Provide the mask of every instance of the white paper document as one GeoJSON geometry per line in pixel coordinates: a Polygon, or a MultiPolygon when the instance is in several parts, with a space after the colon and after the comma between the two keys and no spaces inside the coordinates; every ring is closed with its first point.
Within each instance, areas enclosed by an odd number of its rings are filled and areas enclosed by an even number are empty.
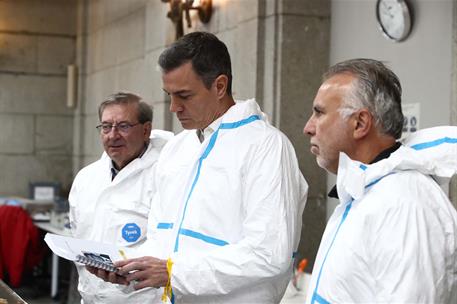
{"type": "Polygon", "coordinates": [[[58,256],[66,259],[111,271],[116,271],[116,269],[113,265],[113,262],[126,258],[125,253],[125,248],[119,248],[115,245],[68,237],[47,233],[44,239],[51,250],[58,256]]]}

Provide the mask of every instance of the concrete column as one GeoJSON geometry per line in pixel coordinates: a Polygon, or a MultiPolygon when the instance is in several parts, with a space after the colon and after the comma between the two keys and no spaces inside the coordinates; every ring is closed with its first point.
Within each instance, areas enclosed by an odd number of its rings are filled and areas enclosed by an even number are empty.
{"type": "Polygon", "coordinates": [[[309,139],[303,135],[303,127],[311,113],[313,100],[321,81],[321,76],[328,66],[329,61],[330,9],[330,1],[298,0],[259,0],[258,58],[257,69],[257,98],[262,104],[264,110],[271,118],[273,124],[278,127],[288,136],[295,148],[301,169],[310,186],[308,200],[303,219],[302,234],[299,250],[300,257],[306,257],[311,261],[308,270],[311,270],[326,223],[326,173],[316,165],[315,157],[309,152],[309,139]]]}
{"type": "Polygon", "coordinates": [[[84,136],[83,127],[85,107],[86,86],[87,64],[87,48],[88,40],[87,36],[88,18],[88,0],[77,0],[76,32],[77,36],[76,43],[76,58],[75,62],[78,74],[76,103],[74,111],[73,140],[73,156],[72,169],[73,175],[74,177],[83,166],[84,136]]]}
{"type": "MultiPolygon", "coordinates": [[[[452,53],[452,60],[453,58],[452,69],[451,81],[452,87],[451,98],[450,121],[452,125],[457,126],[457,0],[453,0],[453,16],[452,53]]],[[[455,176],[451,179],[449,195],[452,202],[457,209],[457,176],[455,176]]]]}

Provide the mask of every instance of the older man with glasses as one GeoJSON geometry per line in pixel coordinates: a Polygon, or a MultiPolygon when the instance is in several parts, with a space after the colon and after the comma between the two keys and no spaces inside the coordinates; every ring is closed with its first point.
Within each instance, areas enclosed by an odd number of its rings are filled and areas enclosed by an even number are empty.
{"type": "MultiPolygon", "coordinates": [[[[153,173],[160,151],[172,134],[168,132],[157,130],[152,131],[152,108],[138,96],[132,93],[120,92],[110,96],[100,104],[99,109],[100,124],[96,127],[99,131],[105,152],[100,159],[82,169],[76,176],[69,196],[71,229],[74,237],[114,244],[124,247],[136,247],[145,241],[151,197],[154,192],[153,173]]],[[[87,272],[84,267],[78,265],[79,281],[78,288],[84,303],[147,303],[153,300],[150,292],[146,298],[145,291],[132,292],[129,288],[120,285],[116,286],[105,282],[87,272]]]]}

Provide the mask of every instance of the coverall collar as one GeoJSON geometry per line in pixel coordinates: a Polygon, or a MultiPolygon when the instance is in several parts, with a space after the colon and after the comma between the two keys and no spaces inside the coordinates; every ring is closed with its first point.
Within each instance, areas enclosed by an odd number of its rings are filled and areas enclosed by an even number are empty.
{"type": "MultiPolygon", "coordinates": [[[[396,142],[394,145],[384,150],[375,157],[370,163],[371,164],[373,164],[379,161],[387,158],[401,146],[401,144],[400,142],[396,142]]],[[[328,195],[329,197],[339,199],[337,190],[337,186],[336,185],[329,191],[328,195]]]]}

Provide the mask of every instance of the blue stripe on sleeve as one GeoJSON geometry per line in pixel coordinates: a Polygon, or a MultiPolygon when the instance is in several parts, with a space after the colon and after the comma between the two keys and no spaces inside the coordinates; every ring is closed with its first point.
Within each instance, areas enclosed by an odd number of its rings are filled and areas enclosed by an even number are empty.
{"type": "Polygon", "coordinates": [[[190,237],[202,240],[208,243],[209,243],[220,246],[226,246],[224,245],[230,244],[229,243],[223,240],[222,240],[208,236],[198,232],[192,230],[181,228],[179,232],[181,235],[185,235],[190,237]]]}
{"type": "Polygon", "coordinates": [[[158,223],[157,225],[157,229],[172,229],[173,227],[173,223],[165,223],[161,222],[163,223],[158,223]]]}

